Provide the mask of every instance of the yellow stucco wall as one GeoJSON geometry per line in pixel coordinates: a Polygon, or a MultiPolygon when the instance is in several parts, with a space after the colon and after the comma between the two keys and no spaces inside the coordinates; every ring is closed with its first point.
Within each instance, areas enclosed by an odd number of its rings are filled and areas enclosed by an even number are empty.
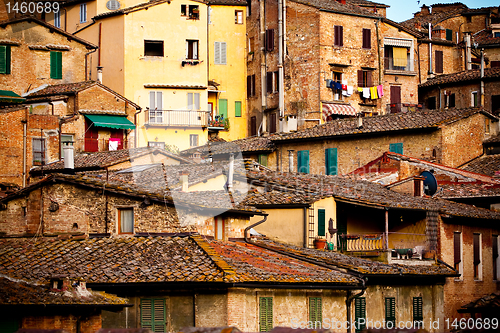
{"type": "MultiPolygon", "coordinates": [[[[292,208],[274,209],[262,208],[262,210],[269,214],[266,222],[255,227],[254,229],[258,232],[265,235],[270,238],[278,241],[292,244],[298,246],[303,246],[304,232],[303,220],[304,218],[304,208],[292,208]]],[[[253,216],[250,220],[251,225],[263,219],[261,216],[253,216]]]]}
{"type": "MultiPolygon", "coordinates": [[[[230,124],[230,131],[220,131],[219,136],[226,140],[233,140],[247,137],[246,76],[246,6],[220,5],[213,5],[209,7],[210,15],[210,21],[208,26],[209,32],[209,80],[212,80],[219,84],[218,90],[223,91],[217,94],[219,99],[226,99],[228,107],[228,116],[230,124]],[[227,42],[227,61],[225,65],[214,63],[215,42],[227,42]],[[243,11],[243,24],[239,24],[235,23],[235,11],[243,11]],[[241,102],[241,117],[235,117],[235,102],[241,102]]],[[[219,103],[214,97],[209,101],[213,103],[214,110],[219,110],[219,103]]]]}

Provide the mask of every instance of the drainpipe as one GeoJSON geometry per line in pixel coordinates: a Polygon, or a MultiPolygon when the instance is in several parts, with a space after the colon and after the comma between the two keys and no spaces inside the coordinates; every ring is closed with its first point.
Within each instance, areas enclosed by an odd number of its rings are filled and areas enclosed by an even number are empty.
{"type": "Polygon", "coordinates": [[[472,69],[471,50],[471,37],[468,32],[466,32],[464,37],[466,45],[466,51],[465,49],[466,55],[466,70],[470,70],[472,69]]]}
{"type": "Polygon", "coordinates": [[[28,108],[26,108],[25,113],[25,120],[21,121],[23,125],[23,173],[22,186],[24,187],[26,186],[27,176],[27,126],[28,112],[28,108]]]}
{"type": "Polygon", "coordinates": [[[137,112],[134,113],[134,123],[135,127],[134,132],[135,130],[134,139],[134,148],[137,148],[138,144],[138,140],[137,119],[137,115],[142,112],[142,108],[139,108],[137,112]]]}
{"type": "MultiPolygon", "coordinates": [[[[284,114],[284,91],[283,87],[284,83],[283,62],[284,53],[283,52],[284,37],[283,34],[283,0],[278,0],[278,28],[279,40],[278,47],[279,55],[278,53],[279,89],[279,118],[283,118],[284,114]]],[[[279,131],[282,132],[283,130],[283,123],[284,122],[280,121],[279,131]]]]}
{"type": "Polygon", "coordinates": [[[234,154],[232,153],[230,154],[229,163],[228,182],[227,188],[228,186],[228,192],[231,193],[232,191],[233,186],[234,168],[234,154]]]}
{"type": "Polygon", "coordinates": [[[250,243],[251,243],[249,238],[248,235],[249,230],[267,221],[268,214],[266,213],[262,215],[265,217],[262,220],[255,223],[251,225],[244,229],[244,238],[245,242],[250,243]]]}
{"type": "Polygon", "coordinates": [[[418,64],[418,68],[419,84],[423,83],[422,82],[421,78],[421,74],[420,57],[420,50],[419,50],[421,43],[418,43],[417,41],[417,54],[418,64]]]}
{"type": "Polygon", "coordinates": [[[379,18],[379,20],[375,22],[376,29],[377,43],[378,60],[379,68],[379,79],[378,83],[379,85],[382,84],[382,66],[381,62],[380,45],[380,44],[379,25],[381,21],[381,18],[379,18]]]}
{"type": "Polygon", "coordinates": [[[303,246],[304,248],[308,248],[308,228],[307,213],[310,206],[308,207],[304,207],[303,210],[303,223],[304,228],[303,243],[304,244],[303,246]]]}
{"type": "Polygon", "coordinates": [[[480,89],[480,104],[481,108],[484,108],[485,97],[484,94],[484,48],[482,48],[481,51],[481,67],[480,72],[481,76],[480,89]]]}
{"type": "Polygon", "coordinates": [[[431,75],[433,75],[433,67],[432,48],[432,25],[433,24],[429,23],[428,31],[429,41],[430,39],[429,46],[429,70],[428,74],[431,75]]]}
{"type": "Polygon", "coordinates": [[[385,250],[388,250],[389,248],[388,243],[388,226],[389,218],[388,213],[388,209],[386,206],[385,211],[385,233],[384,231],[385,239],[385,250]]]}
{"type": "Polygon", "coordinates": [[[97,50],[97,48],[93,49],[92,51],[85,53],[85,81],[87,81],[89,80],[88,75],[88,56],[91,54],[96,52],[97,50]]]}
{"type": "Polygon", "coordinates": [[[352,302],[354,298],[362,296],[365,292],[366,288],[365,281],[365,279],[361,279],[362,283],[362,288],[360,292],[356,294],[351,294],[350,290],[347,291],[346,304],[346,316],[347,316],[346,320],[349,326],[347,332],[349,333],[353,332],[352,331],[351,314],[351,308],[352,302]]]}
{"type": "Polygon", "coordinates": [[[261,99],[262,117],[262,121],[261,125],[265,131],[267,127],[266,118],[264,113],[267,107],[266,92],[266,35],[265,24],[266,20],[265,9],[265,1],[260,1],[260,23],[261,45],[261,99]]]}

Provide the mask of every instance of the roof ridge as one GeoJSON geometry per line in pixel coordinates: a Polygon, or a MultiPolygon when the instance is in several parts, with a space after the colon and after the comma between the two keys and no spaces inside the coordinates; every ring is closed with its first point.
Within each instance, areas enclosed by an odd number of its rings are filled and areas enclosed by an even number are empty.
{"type": "Polygon", "coordinates": [[[199,234],[195,234],[190,236],[191,239],[207,254],[215,265],[223,272],[224,276],[225,281],[227,277],[236,275],[236,271],[214,250],[204,237],[199,234]]]}

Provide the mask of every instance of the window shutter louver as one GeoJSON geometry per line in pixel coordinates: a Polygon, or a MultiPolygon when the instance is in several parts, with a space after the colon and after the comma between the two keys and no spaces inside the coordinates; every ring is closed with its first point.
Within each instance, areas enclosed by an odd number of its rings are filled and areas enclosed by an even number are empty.
{"type": "Polygon", "coordinates": [[[387,297],[389,298],[385,298],[385,310],[386,322],[392,322],[393,324],[393,326],[387,328],[395,328],[395,320],[396,322],[395,313],[395,298],[391,297],[387,297]]]}
{"type": "Polygon", "coordinates": [[[423,319],[423,302],[422,297],[413,297],[413,321],[422,321],[423,319]]]}
{"type": "Polygon", "coordinates": [[[150,299],[141,299],[141,327],[153,330],[153,307],[152,300],[150,299]]]}
{"type": "Polygon", "coordinates": [[[454,263],[455,265],[460,263],[461,261],[461,234],[459,233],[454,233],[454,263]]]}
{"type": "Polygon", "coordinates": [[[438,73],[443,73],[443,52],[441,51],[437,51],[436,49],[435,54],[435,72],[438,73]]]}
{"type": "Polygon", "coordinates": [[[371,87],[373,86],[372,73],[371,71],[368,71],[366,72],[367,76],[367,87],[371,87]]]}
{"type": "Polygon", "coordinates": [[[259,330],[262,332],[266,332],[272,330],[273,326],[273,314],[272,301],[272,297],[260,297],[259,304],[259,330]]]}
{"type": "Polygon", "coordinates": [[[227,46],[226,42],[221,42],[220,45],[221,49],[220,51],[221,55],[220,62],[222,64],[226,64],[227,62],[227,46]]]}
{"type": "Polygon", "coordinates": [[[50,53],[50,77],[53,79],[62,79],[62,52],[52,51],[50,53]]]}
{"type": "Polygon", "coordinates": [[[187,94],[188,100],[188,108],[189,110],[193,110],[194,109],[193,98],[193,93],[189,93],[187,94]]]}
{"type": "Polygon", "coordinates": [[[326,223],[325,210],[323,209],[318,209],[318,236],[325,236],[326,234],[326,223]]]}
{"type": "Polygon", "coordinates": [[[355,298],[355,318],[356,332],[359,332],[365,329],[366,325],[360,325],[359,322],[360,319],[365,319],[366,317],[366,301],[364,297],[358,297],[360,298],[355,298]]]}
{"type": "Polygon", "coordinates": [[[357,75],[358,83],[358,87],[364,87],[363,80],[363,70],[358,70],[357,75]]]}
{"type": "Polygon", "coordinates": [[[241,117],[241,101],[235,101],[235,117],[241,117]]]}
{"type": "Polygon", "coordinates": [[[325,164],[326,170],[326,175],[337,175],[337,148],[330,148],[325,150],[325,160],[326,166],[325,164]]]}
{"type": "Polygon", "coordinates": [[[166,319],[165,306],[165,300],[163,299],[154,299],[154,310],[153,315],[154,313],[153,330],[154,332],[158,332],[162,333],[166,332],[166,327],[165,323],[166,319]]]}
{"type": "Polygon", "coordinates": [[[371,29],[363,29],[362,31],[363,37],[362,35],[363,43],[363,48],[366,49],[371,49],[371,29]]]}
{"type": "Polygon", "coordinates": [[[220,45],[222,43],[218,42],[215,42],[214,45],[214,52],[215,50],[214,59],[214,63],[216,64],[220,64],[221,62],[220,45]]]}
{"type": "Polygon", "coordinates": [[[270,29],[266,30],[266,51],[270,52],[274,50],[274,29],[270,29]]]}
{"type": "Polygon", "coordinates": [[[223,119],[227,119],[228,113],[227,115],[228,109],[228,103],[227,99],[220,99],[219,102],[219,115],[221,115],[225,118],[223,119]]]}
{"type": "Polygon", "coordinates": [[[251,92],[252,94],[251,80],[251,76],[247,76],[247,98],[251,97],[252,96],[251,92]]]}
{"type": "Polygon", "coordinates": [[[0,74],[10,74],[11,72],[10,67],[11,69],[11,46],[7,45],[8,46],[0,46],[0,74]]]}
{"type": "Polygon", "coordinates": [[[474,265],[477,265],[481,263],[480,256],[480,235],[478,234],[474,234],[473,237],[473,247],[474,265]]]}

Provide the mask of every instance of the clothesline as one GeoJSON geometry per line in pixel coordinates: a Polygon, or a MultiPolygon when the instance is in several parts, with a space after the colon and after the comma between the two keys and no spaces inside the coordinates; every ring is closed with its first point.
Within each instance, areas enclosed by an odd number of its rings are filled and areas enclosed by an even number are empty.
{"type": "MultiPolygon", "coordinates": [[[[361,94],[362,98],[373,99],[378,99],[384,96],[383,88],[382,84],[377,86],[369,87],[358,87],[358,92],[361,94]]],[[[354,87],[348,84],[346,80],[344,80],[340,83],[333,80],[327,79],[326,81],[327,87],[333,89],[342,91],[342,95],[348,97],[352,95],[354,91],[354,87]]]]}

